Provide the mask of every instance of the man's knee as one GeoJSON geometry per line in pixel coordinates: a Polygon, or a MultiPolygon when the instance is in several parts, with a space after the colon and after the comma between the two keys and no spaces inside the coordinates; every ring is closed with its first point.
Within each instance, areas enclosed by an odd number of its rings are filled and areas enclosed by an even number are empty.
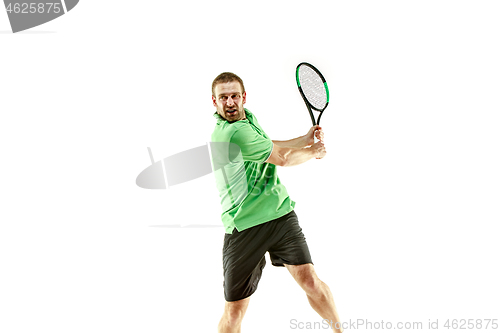
{"type": "Polygon", "coordinates": [[[322,290],[323,290],[322,286],[322,282],[317,276],[309,275],[311,276],[304,277],[302,282],[302,286],[308,295],[312,296],[316,296],[322,294],[322,290]]]}
{"type": "Polygon", "coordinates": [[[290,271],[294,277],[297,282],[308,295],[313,296],[317,295],[322,293],[322,282],[317,276],[312,265],[303,265],[295,267],[288,266],[290,271]]]}
{"type": "Polygon", "coordinates": [[[235,325],[239,325],[242,322],[244,314],[241,310],[237,309],[232,309],[230,310],[226,310],[224,314],[225,319],[231,326],[235,325]]]}
{"type": "Polygon", "coordinates": [[[243,319],[245,313],[249,302],[249,298],[238,301],[230,302],[226,302],[224,313],[224,317],[227,322],[231,325],[239,325],[243,319]]]}

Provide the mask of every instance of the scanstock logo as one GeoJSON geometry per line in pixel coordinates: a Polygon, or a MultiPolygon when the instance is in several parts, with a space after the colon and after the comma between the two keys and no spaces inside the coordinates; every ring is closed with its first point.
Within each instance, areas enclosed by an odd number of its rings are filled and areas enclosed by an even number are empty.
{"type": "Polygon", "coordinates": [[[79,0],[48,0],[44,1],[22,0],[4,0],[5,6],[13,33],[18,32],[32,28],[53,20],[65,14],[74,8],[78,4],[79,0]]]}

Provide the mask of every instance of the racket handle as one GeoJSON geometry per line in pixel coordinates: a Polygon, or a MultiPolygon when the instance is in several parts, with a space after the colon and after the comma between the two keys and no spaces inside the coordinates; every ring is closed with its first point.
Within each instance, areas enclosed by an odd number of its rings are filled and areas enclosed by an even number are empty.
{"type": "Polygon", "coordinates": [[[317,130],[313,133],[314,143],[315,143],[321,140],[317,139],[316,134],[316,132],[319,130],[317,130]]]}

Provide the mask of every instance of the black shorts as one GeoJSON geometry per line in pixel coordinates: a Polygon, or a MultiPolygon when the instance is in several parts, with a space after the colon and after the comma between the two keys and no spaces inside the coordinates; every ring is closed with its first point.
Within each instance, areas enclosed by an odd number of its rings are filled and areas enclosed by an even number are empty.
{"type": "Polygon", "coordinates": [[[272,265],[284,267],[284,264],[297,265],[312,263],[310,253],[295,212],[291,212],[279,218],[238,232],[235,228],[232,234],[225,234],[223,250],[224,294],[227,302],[240,300],[250,296],[255,292],[266,263],[265,253],[269,252],[272,265]]]}

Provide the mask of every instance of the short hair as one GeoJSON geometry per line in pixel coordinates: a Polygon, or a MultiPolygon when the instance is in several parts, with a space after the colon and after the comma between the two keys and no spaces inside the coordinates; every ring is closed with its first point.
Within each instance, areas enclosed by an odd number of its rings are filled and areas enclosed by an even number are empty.
{"type": "Polygon", "coordinates": [[[246,92],[245,91],[244,85],[242,80],[240,77],[233,73],[229,72],[224,72],[220,74],[214,79],[214,80],[212,84],[212,94],[215,98],[215,88],[217,84],[223,83],[227,83],[236,81],[239,82],[242,89],[242,93],[246,92]]]}

